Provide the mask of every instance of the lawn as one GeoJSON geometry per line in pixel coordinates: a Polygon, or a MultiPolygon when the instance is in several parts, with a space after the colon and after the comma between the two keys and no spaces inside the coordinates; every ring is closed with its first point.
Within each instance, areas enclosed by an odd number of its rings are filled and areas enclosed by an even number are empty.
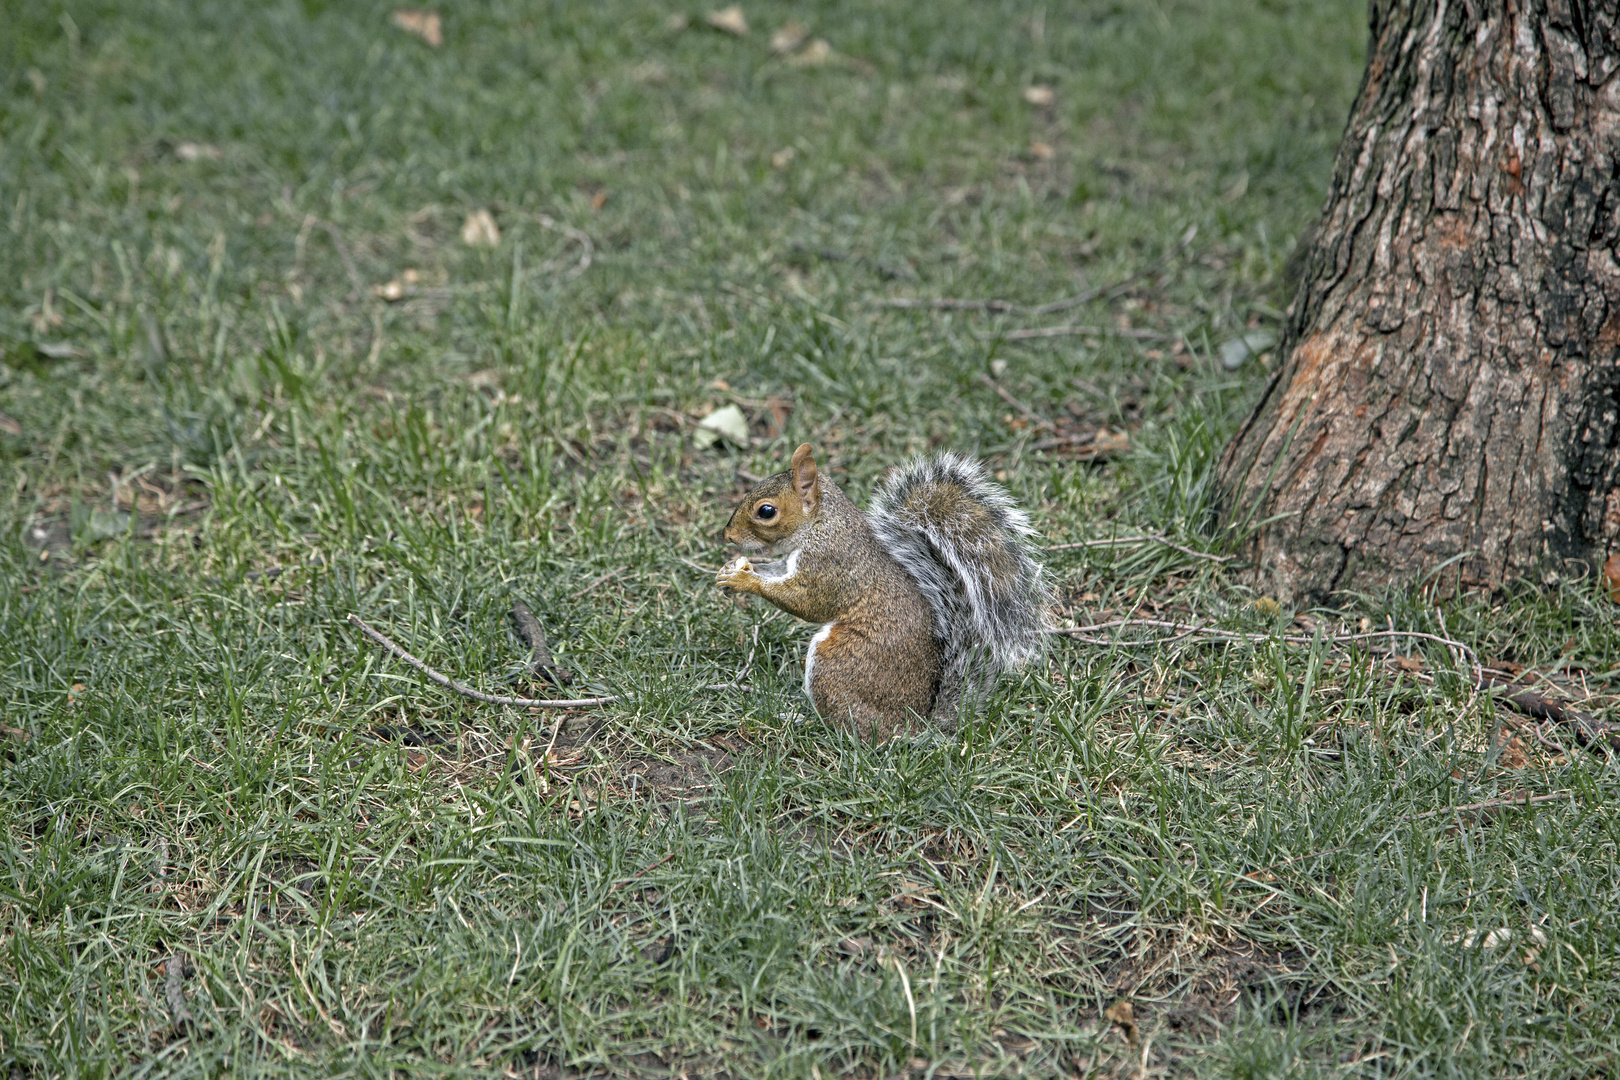
{"type": "Polygon", "coordinates": [[[1488,597],[1414,588],[1293,612],[1245,587],[1237,536],[1213,517],[1213,462],[1269,374],[1294,243],[1320,205],[1365,49],[1361,0],[750,1],[746,33],[710,25],[708,7],[494,0],[443,6],[438,27],[359,0],[6,0],[0,7],[0,893],[0,1069],[14,1079],[77,1075],[860,1077],[1076,1076],[1603,1077],[1620,1068],[1620,775],[1610,752],[1511,707],[1490,674],[1604,719],[1620,699],[1620,610],[1593,581],[1562,577],[1488,597]],[[1035,518],[1049,552],[1058,627],[1107,627],[1063,637],[952,736],[867,745],[808,718],[799,688],[807,626],[712,588],[731,504],[805,440],[858,502],[888,466],[934,448],[979,454],[1035,518]],[[449,674],[496,695],[619,697],[604,707],[540,710],[481,704],[441,689],[363,637],[352,613],[449,674]],[[510,613],[520,600],[538,616],[566,686],[536,672],[510,613]],[[736,405],[747,439],[714,439],[702,420],[736,405]]]}

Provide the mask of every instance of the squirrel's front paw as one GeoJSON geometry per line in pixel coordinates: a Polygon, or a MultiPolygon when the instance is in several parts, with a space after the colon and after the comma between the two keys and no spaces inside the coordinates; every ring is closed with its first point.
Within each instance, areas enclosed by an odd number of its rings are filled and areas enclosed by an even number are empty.
{"type": "Polygon", "coordinates": [[[741,591],[757,591],[761,581],[747,556],[739,556],[718,570],[716,577],[716,583],[720,588],[741,591]]]}

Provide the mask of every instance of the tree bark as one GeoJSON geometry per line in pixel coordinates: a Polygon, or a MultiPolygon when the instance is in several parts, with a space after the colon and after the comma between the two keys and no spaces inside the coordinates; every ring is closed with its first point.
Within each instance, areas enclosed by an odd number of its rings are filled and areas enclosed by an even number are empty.
{"type": "Polygon", "coordinates": [[[1323,216],[1306,245],[1305,269],[1281,338],[1277,373],[1221,460],[1217,477],[1226,522],[1255,530],[1247,543],[1263,589],[1292,602],[1321,601],[1336,591],[1376,591],[1429,579],[1493,589],[1518,576],[1542,582],[1588,571],[1620,540],[1620,21],[1616,0],[1372,0],[1368,65],[1339,151],[1323,216]]]}

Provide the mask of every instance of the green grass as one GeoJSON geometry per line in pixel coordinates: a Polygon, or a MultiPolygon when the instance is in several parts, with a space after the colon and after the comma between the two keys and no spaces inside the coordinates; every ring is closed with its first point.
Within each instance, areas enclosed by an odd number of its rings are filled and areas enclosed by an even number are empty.
{"type": "MultiPolygon", "coordinates": [[[[820,1076],[1608,1076],[1620,1061],[1616,768],[1600,753],[1500,742],[1500,709],[1431,644],[1359,649],[1282,642],[1294,613],[1257,610],[1238,569],[1157,544],[1054,554],[1064,619],[1195,615],[1266,641],[1060,641],[955,740],[864,747],[807,719],[797,687],[805,630],[783,614],[723,600],[707,575],[742,472],[773,472],[804,438],[856,496],[904,456],[944,445],[982,455],[1031,510],[1049,543],[1158,530],[1197,552],[1226,550],[1210,519],[1212,463],[1267,371],[1219,365],[1220,343],[1280,318],[1286,256],[1320,200],[1364,48],[1363,5],[1317,1],[749,4],[746,39],[708,29],[701,8],[492,2],[446,7],[440,50],[388,25],[389,5],[157,1],[9,3],[0,14],[0,415],[0,663],[6,761],[0,787],[0,1065],[13,1077],[122,1074],[820,1076]],[[484,688],[534,692],[506,614],[517,597],[535,608],[578,692],[624,692],[620,705],[558,717],[485,707],[448,695],[371,647],[343,621],[356,611],[434,663],[484,688]],[[885,297],[998,297],[1035,305],[1138,275],[1128,290],[1047,319],[883,308],[885,297]],[[1045,437],[980,379],[990,371],[1027,407],[1074,430],[1127,430],[1131,451],[1094,464],[1038,448],[1045,437]],[[752,446],[695,449],[696,420],[734,402],[753,420],[752,446]],[[802,67],[771,55],[768,35],[791,18],[832,45],[830,64],[802,67]],[[1018,342],[999,331],[1065,321],[1118,328],[1169,338],[1109,334],[1018,342]],[[194,1028],[172,1024],[162,965],[178,952],[194,1028]],[[500,224],[497,248],[463,246],[462,219],[483,208],[500,224]],[[1457,810],[1517,792],[1565,796],[1520,809],[1457,810]],[[411,269],[420,291],[388,304],[372,291],[411,269]],[[704,692],[749,661],[747,691],[704,692]],[[1137,1042],[1103,1013],[1129,1001],[1137,1042]],[[1050,108],[1025,103],[1032,84],[1055,88],[1050,108]]],[[[1486,658],[1539,671],[1607,716],[1620,656],[1614,605],[1590,586],[1546,593],[1348,597],[1322,620],[1452,633],[1486,658]]]]}

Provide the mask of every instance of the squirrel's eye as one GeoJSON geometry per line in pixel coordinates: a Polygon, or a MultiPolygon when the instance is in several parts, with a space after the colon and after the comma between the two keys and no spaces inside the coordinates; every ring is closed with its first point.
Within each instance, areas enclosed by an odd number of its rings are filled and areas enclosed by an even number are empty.
{"type": "Polygon", "coordinates": [[[772,504],[768,503],[762,503],[756,509],[755,513],[757,518],[763,521],[768,521],[772,520],[776,517],[778,512],[776,507],[772,504]]]}

